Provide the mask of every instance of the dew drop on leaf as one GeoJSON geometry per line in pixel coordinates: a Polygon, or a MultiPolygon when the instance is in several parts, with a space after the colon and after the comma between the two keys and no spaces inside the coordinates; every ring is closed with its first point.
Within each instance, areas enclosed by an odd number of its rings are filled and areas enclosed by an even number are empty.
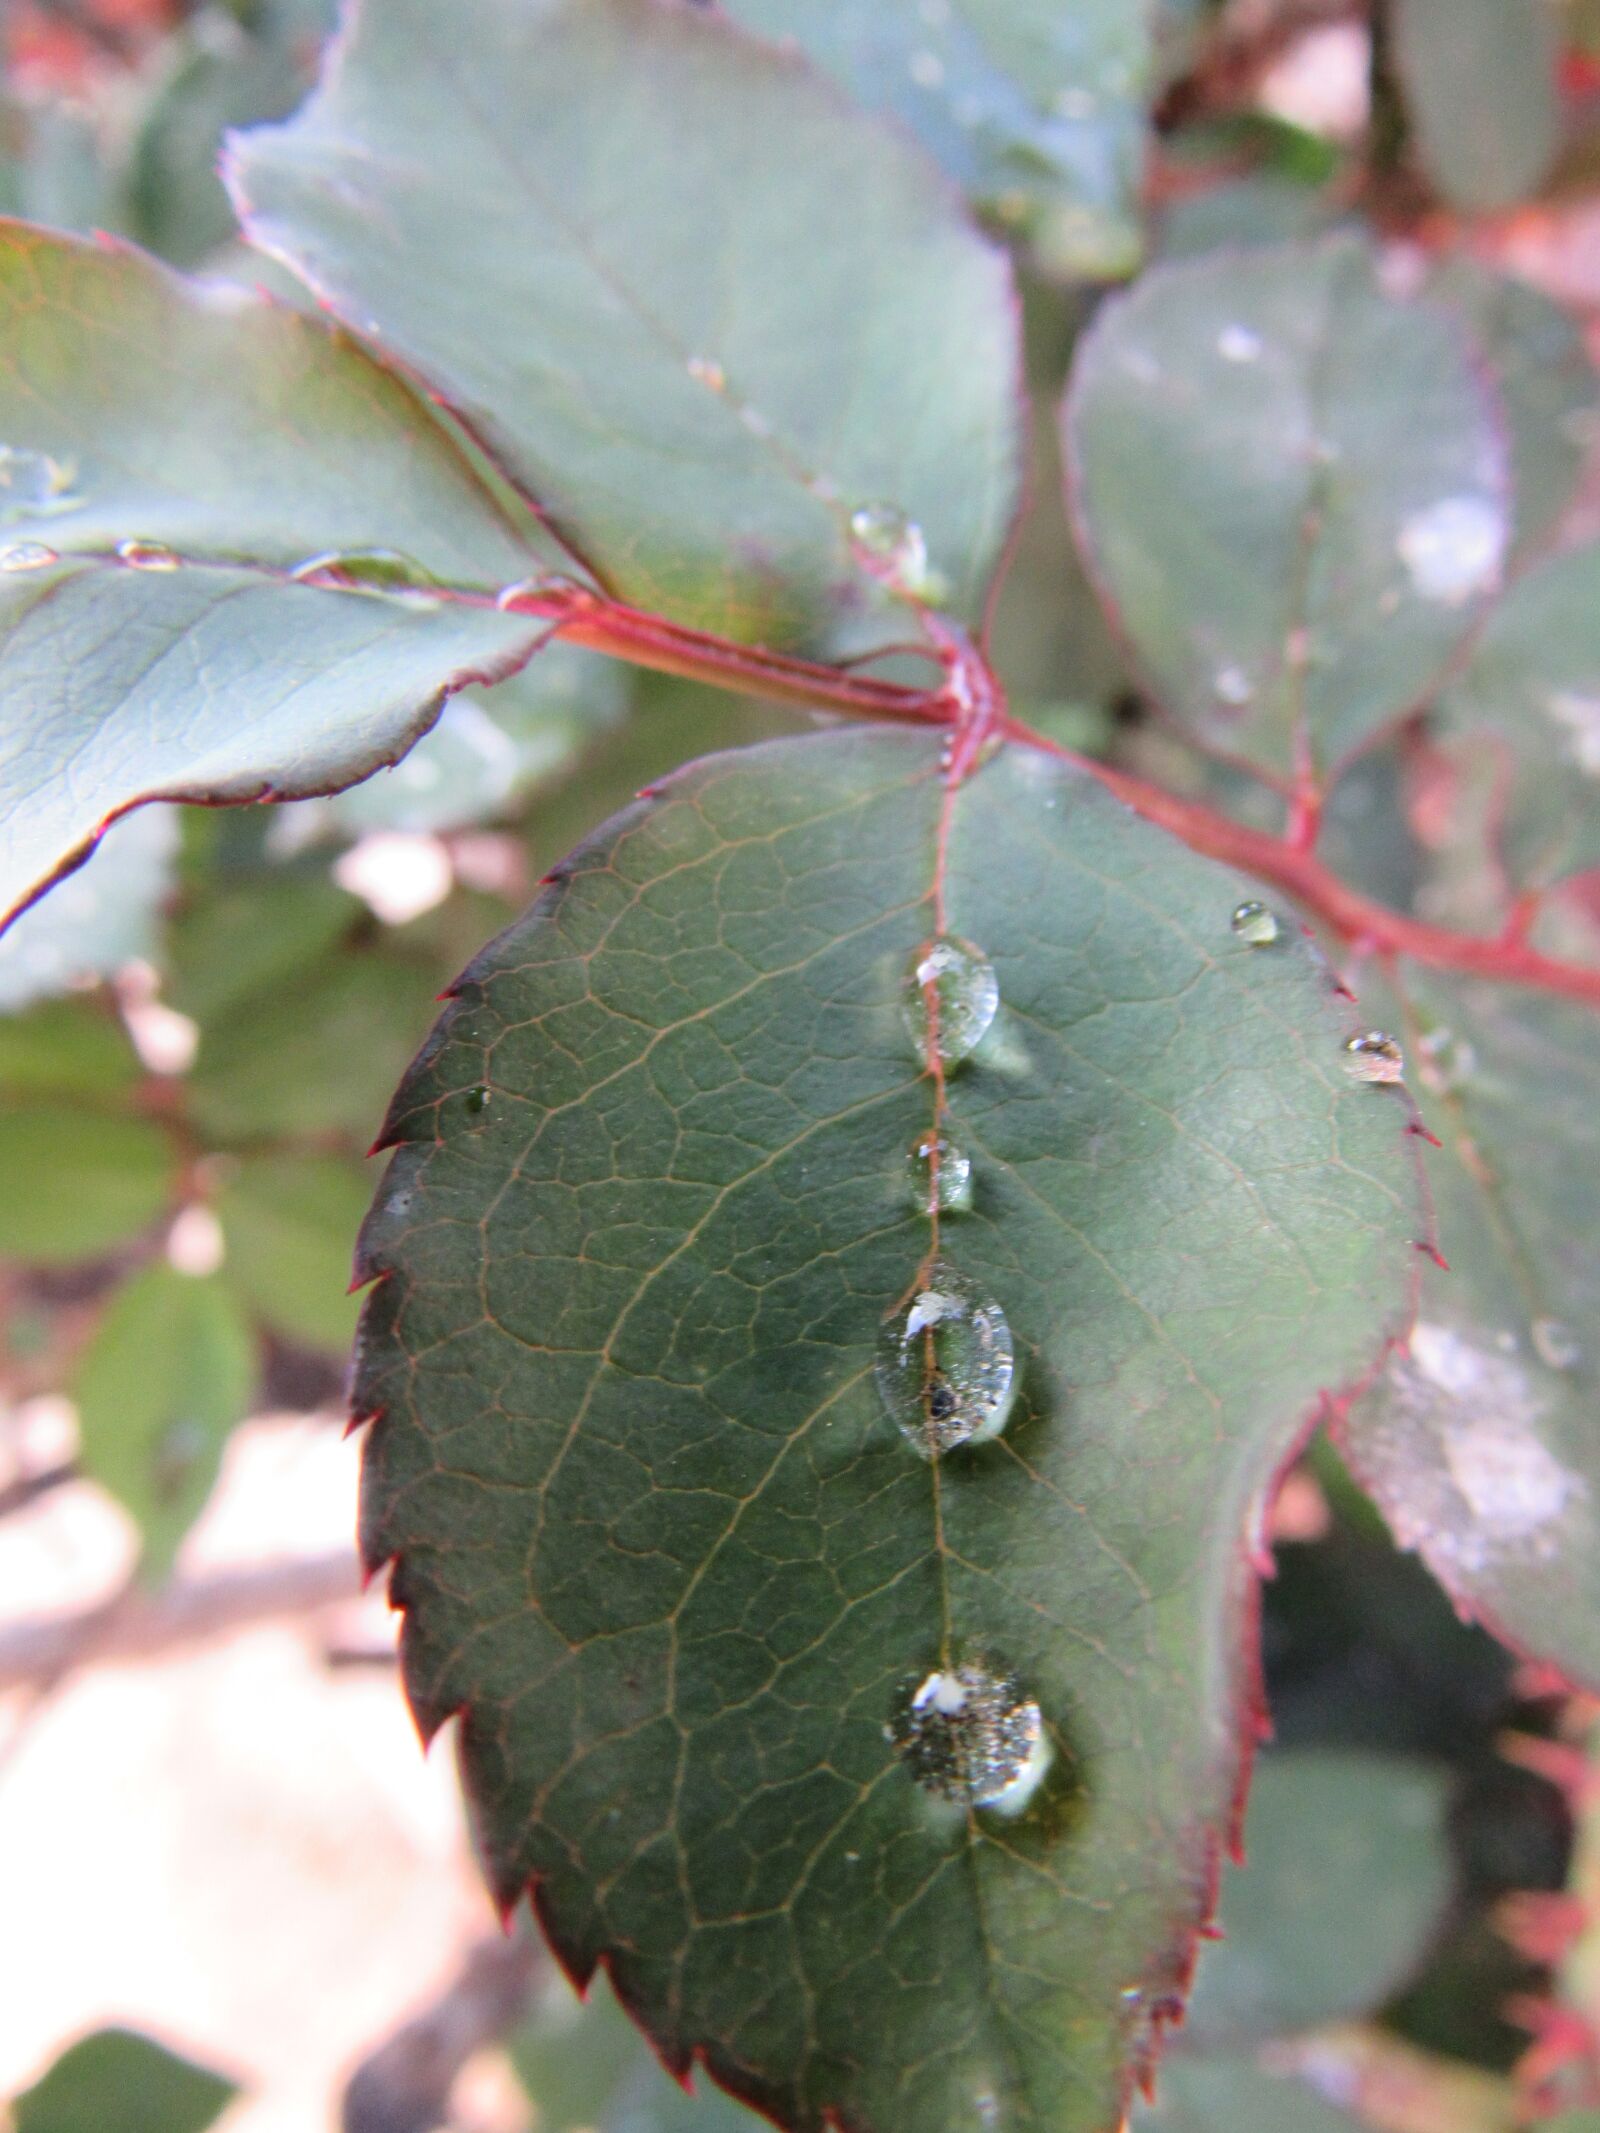
{"type": "Polygon", "coordinates": [[[165,573],[179,570],[179,557],[166,544],[142,538],[128,538],[117,543],[114,552],[118,560],[127,567],[144,571],[165,573]]]}
{"type": "Polygon", "coordinates": [[[492,1092],[487,1084],[478,1084],[467,1091],[463,1099],[463,1107],[469,1119],[476,1126],[481,1125],[490,1106],[492,1092]]]}
{"type": "Polygon", "coordinates": [[[1235,935],[1253,947],[1265,947],[1273,944],[1281,937],[1279,919],[1269,906],[1257,900],[1246,900],[1235,907],[1231,919],[1231,928],[1235,935]]]}
{"type": "Polygon", "coordinates": [[[955,936],[939,935],[924,943],[913,956],[906,979],[906,1020],[919,1057],[926,1060],[931,1047],[944,1067],[955,1066],[970,1056],[994,1022],[999,1004],[999,985],[990,960],[972,944],[955,936]]]}
{"type": "Polygon", "coordinates": [[[875,1374],[888,1413],[918,1454],[931,1460],[959,1446],[990,1441],[1002,1431],[1010,1415],[1016,1389],[1015,1350],[1009,1324],[999,1304],[949,1264],[935,1260],[926,1269],[910,1297],[883,1323],[875,1374]]]}
{"type": "Polygon", "coordinates": [[[1582,1361],[1582,1348],[1574,1329],[1562,1321],[1552,1317],[1540,1317],[1533,1321],[1530,1329],[1533,1344],[1541,1360],[1552,1370],[1567,1371],[1576,1369],[1582,1361]]]}
{"type": "Polygon", "coordinates": [[[1220,702],[1233,708],[1242,708],[1250,702],[1254,692],[1249,676],[1239,666],[1227,666],[1217,672],[1212,681],[1213,692],[1220,702]]]}
{"type": "Polygon", "coordinates": [[[933,1128],[916,1139],[907,1155],[915,1204],[924,1214],[951,1214],[971,1211],[973,1200],[972,1161],[965,1151],[948,1135],[933,1128]]]}
{"type": "Polygon", "coordinates": [[[1423,598],[1451,607],[1464,605],[1476,595],[1499,585],[1507,534],[1506,514],[1493,499],[1481,496],[1450,496],[1413,514],[1401,526],[1395,547],[1417,593],[1423,598]]]}
{"type": "Polygon", "coordinates": [[[47,567],[61,560],[56,551],[38,541],[23,541],[0,546],[0,572],[15,573],[47,567]]]}
{"type": "Polygon", "coordinates": [[[859,506],[850,516],[851,541],[858,559],[868,571],[898,591],[935,601],[945,589],[930,565],[925,535],[919,525],[895,505],[880,502],[859,506]]]}
{"type": "Polygon", "coordinates": [[[1256,332],[1242,324],[1234,322],[1224,326],[1218,335],[1217,350],[1224,360],[1237,364],[1247,364],[1258,361],[1263,351],[1263,341],[1256,332]]]}
{"type": "Polygon", "coordinates": [[[1350,1038],[1344,1047],[1346,1070],[1353,1079],[1364,1083],[1389,1084],[1400,1082],[1404,1074],[1404,1054],[1399,1041],[1387,1032],[1372,1030],[1350,1038]]]}
{"type": "Polygon", "coordinates": [[[1008,1814],[1022,1810],[1048,1769],[1051,1754],[1039,1707],[1007,1673],[993,1669],[984,1659],[970,1656],[952,1669],[930,1672],[904,1696],[890,1727],[893,1743],[915,1781],[933,1796],[962,1806],[989,1807],[1008,1814]]]}
{"type": "Polygon", "coordinates": [[[427,596],[438,581],[415,560],[399,551],[377,547],[318,553],[290,571],[291,581],[323,589],[381,594],[395,596],[427,596]]]}

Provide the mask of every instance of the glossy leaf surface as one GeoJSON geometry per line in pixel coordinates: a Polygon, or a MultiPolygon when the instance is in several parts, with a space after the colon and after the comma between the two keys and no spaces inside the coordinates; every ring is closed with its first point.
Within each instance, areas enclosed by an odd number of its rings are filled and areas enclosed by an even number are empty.
{"type": "Polygon", "coordinates": [[[806,70],[702,10],[661,0],[480,0],[469,39],[429,0],[358,6],[320,90],[289,125],[236,138],[233,190],[255,242],[286,260],[347,319],[440,388],[619,595],[683,621],[776,644],[818,639],[877,594],[850,550],[851,511],[882,502],[909,515],[958,607],[974,607],[1009,519],[1015,488],[1015,339],[1005,262],[969,226],[916,151],[806,70]]]}
{"type": "Polygon", "coordinates": [[[1405,1316],[1418,1214],[1403,1106],[1343,1073],[1344,1014],[1302,943],[1253,950],[1228,923],[1244,884],[1129,817],[1090,783],[1021,751],[991,762],[956,800],[942,879],[946,930],[982,947],[999,981],[999,1012],[949,1083],[949,1126],[973,1159],[973,1209],[945,1220],[938,1248],[1009,1320],[1020,1384],[1003,1436],[930,1465],[907,1447],[873,1382],[883,1314],[902,1304],[931,1240],[908,1186],[905,1152],[930,1121],[933,1088],[907,1029],[907,961],[931,931],[941,790],[935,741],[835,732],[697,765],[583,845],[531,912],[472,965],[391,1111],[395,1158],[363,1237],[363,1271],[380,1278],[363,1323],[357,1411],[378,1414],[368,1451],[363,1542],[406,1608],[406,1679],[425,1728],[464,1707],[464,1768],[492,1881],[507,1900],[528,1887],[570,1968],[584,1976],[601,1957],[672,2065],[701,2056],[726,2083],[792,2124],[954,2130],[996,2107],[1016,2125],[1085,2133],[1111,2122],[1158,2003],[1181,1986],[1229,1806],[1246,1685],[1244,1526],[1318,1392],[1356,1376],[1405,1316]],[[1023,1813],[962,1812],[923,1792],[887,1736],[897,1705],[931,1670],[981,1650],[1036,1698],[1054,1759],[1023,1813]]]}

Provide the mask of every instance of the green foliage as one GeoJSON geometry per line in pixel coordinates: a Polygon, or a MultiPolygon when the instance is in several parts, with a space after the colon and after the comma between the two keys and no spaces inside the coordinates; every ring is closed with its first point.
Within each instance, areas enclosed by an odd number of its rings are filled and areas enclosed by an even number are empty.
{"type": "Polygon", "coordinates": [[[9,2121],[17,2133],[84,2133],[93,2126],[101,2133],[205,2133],[237,2092],[235,2084],[216,2073],[171,2052],[148,2037],[124,2029],[108,2028],[81,2039],[64,2052],[38,2083],[11,2102],[9,2121]]]}
{"type": "Polygon", "coordinates": [[[1503,208],[1536,191],[1549,172],[1562,138],[1556,74],[1561,32],[1559,11],[1546,0],[1393,0],[1394,57],[1414,119],[1420,154],[1428,174],[1450,202],[1471,212],[1503,208]]]}
{"type": "Polygon", "coordinates": [[[62,1263],[90,1257],[131,1241],[169,1206],[176,1189],[176,1167],[168,1138],[157,1124],[131,1116],[100,1113],[72,1103],[42,1097],[18,1102],[0,1111],[0,1173],[6,1180],[0,1203],[0,1249],[14,1257],[42,1263],[62,1263]]]}

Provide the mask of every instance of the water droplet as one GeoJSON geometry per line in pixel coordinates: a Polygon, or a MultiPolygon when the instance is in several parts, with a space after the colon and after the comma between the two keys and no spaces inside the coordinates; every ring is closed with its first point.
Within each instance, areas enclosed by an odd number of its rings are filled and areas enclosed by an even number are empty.
{"type": "Polygon", "coordinates": [[[1254,693],[1253,685],[1247,673],[1239,666],[1227,666],[1217,672],[1212,681],[1213,692],[1220,701],[1232,707],[1243,707],[1250,702],[1254,693]]]}
{"type": "Polygon", "coordinates": [[[463,1099],[463,1108],[474,1124],[482,1124],[490,1105],[492,1092],[487,1084],[478,1084],[468,1090],[463,1099]]]}
{"type": "Polygon", "coordinates": [[[292,581],[317,588],[397,596],[420,595],[425,598],[438,581],[412,558],[398,551],[378,547],[324,552],[305,560],[288,573],[292,581]]]}
{"type": "Polygon", "coordinates": [[[58,553],[39,541],[23,541],[0,546],[0,572],[15,573],[47,567],[60,561],[58,553]]]}
{"type": "Polygon", "coordinates": [[[152,572],[174,572],[180,568],[179,559],[171,548],[160,542],[139,538],[128,538],[117,543],[114,552],[118,560],[127,567],[152,572]]]}
{"type": "Polygon", "coordinates": [[[1232,932],[1253,947],[1270,946],[1280,938],[1280,926],[1278,918],[1269,906],[1257,900],[1247,900],[1236,906],[1231,917],[1232,932]]]}
{"type": "Polygon", "coordinates": [[[1222,328],[1217,339],[1217,351],[1224,360],[1237,364],[1255,363],[1263,353],[1264,343],[1255,331],[1239,323],[1229,323],[1222,328]]]}
{"type": "Polygon", "coordinates": [[[11,518],[25,517],[38,512],[58,512],[72,508],[79,500],[69,496],[74,471],[43,452],[3,443],[0,447],[0,516],[11,518]]]}
{"type": "Polygon", "coordinates": [[[948,1214],[969,1212],[973,1203],[972,1160],[951,1137],[933,1128],[914,1142],[907,1156],[915,1203],[925,1214],[948,1214]]]}
{"type": "Polygon", "coordinates": [[[917,86],[929,91],[938,90],[945,81],[945,64],[937,53],[928,49],[921,49],[913,53],[909,62],[908,71],[912,82],[917,86]]]}
{"type": "Polygon", "coordinates": [[[1567,1371],[1576,1369],[1583,1360],[1582,1346],[1574,1329],[1563,1321],[1548,1316],[1533,1320],[1530,1330],[1534,1346],[1542,1361],[1552,1370],[1567,1371]]]}
{"type": "Polygon", "coordinates": [[[971,943],[954,936],[936,936],[916,951],[908,972],[905,1008],[908,1027],[920,1057],[926,1058],[931,1045],[944,1067],[955,1066],[970,1056],[994,1022],[999,1003],[998,981],[987,957],[971,943]]]}
{"type": "Polygon", "coordinates": [[[1506,517],[1500,505],[1489,497],[1465,495],[1445,498],[1409,517],[1400,528],[1395,548],[1419,596],[1447,606],[1460,606],[1499,584],[1507,533],[1506,517]]]}
{"type": "Polygon", "coordinates": [[[1404,1073],[1403,1049],[1397,1039],[1386,1032],[1373,1030],[1350,1038],[1344,1047],[1346,1070],[1354,1079],[1364,1083],[1391,1084],[1402,1080],[1404,1073]]]}
{"type": "Polygon", "coordinates": [[[886,1320],[880,1333],[875,1376],[887,1410],[915,1450],[930,1460],[962,1445],[988,1442],[1004,1430],[1015,1396],[1015,1352],[1010,1327],[1000,1306],[974,1283],[940,1260],[930,1263],[909,1299],[886,1320]]]}
{"type": "Polygon", "coordinates": [[[995,1670],[981,1657],[969,1657],[951,1670],[931,1672],[906,1694],[892,1721],[891,1738],[915,1781],[934,1796],[957,1804],[1018,1812],[1047,1770],[1051,1755],[1038,1704],[1026,1696],[1011,1675],[995,1670]]]}
{"type": "Polygon", "coordinates": [[[930,565],[925,537],[921,527],[898,507],[884,502],[857,507],[850,516],[851,541],[858,559],[869,572],[898,590],[925,599],[937,599],[945,589],[930,565]]]}
{"type": "Polygon", "coordinates": [[[722,393],[726,386],[726,376],[721,364],[712,359],[699,356],[690,356],[687,361],[687,369],[689,376],[715,392],[722,393]]]}

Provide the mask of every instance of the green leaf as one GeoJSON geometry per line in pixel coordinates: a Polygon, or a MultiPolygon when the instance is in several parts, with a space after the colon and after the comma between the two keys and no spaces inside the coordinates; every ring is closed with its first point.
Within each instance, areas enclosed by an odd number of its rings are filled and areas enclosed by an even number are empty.
{"type": "Polygon", "coordinates": [[[166,1209],[177,1184],[177,1152],[162,1127],[138,1118],[98,1114],[78,1102],[37,1100],[9,1103],[0,1110],[0,1253],[33,1263],[64,1264],[101,1255],[133,1239],[166,1209]]]}
{"type": "Polygon", "coordinates": [[[160,906],[170,887],[178,836],[175,809],[153,806],[113,825],[95,849],[92,863],[62,882],[53,893],[23,913],[0,939],[0,1013],[9,1012],[86,980],[110,975],[133,958],[149,956],[154,948],[160,906]]]}
{"type": "Polygon", "coordinates": [[[1498,416],[1464,331],[1437,308],[1384,293],[1371,250],[1356,238],[1336,238],[1160,266],[1103,309],[1083,344],[1065,414],[1070,474],[1083,542],[1102,590],[1158,699],[1204,739],[1288,773],[1302,754],[1322,766],[1369,742],[1419,702],[1498,584],[1509,533],[1504,445],[1498,416]]]}
{"type": "Polygon", "coordinates": [[[367,915],[360,899],[335,885],[321,868],[311,872],[272,871],[248,873],[240,880],[204,881],[198,894],[191,894],[173,926],[169,945],[170,995],[173,1006],[206,1024],[224,1015],[257,992],[293,985],[306,965],[323,960],[367,915]]]}
{"type": "Polygon", "coordinates": [[[78,1409],[82,1469],[121,1502],[141,1529],[141,1573],[159,1579],[169,1569],[179,1544],[210,1493],[228,1434],[246,1413],[256,1376],[255,1340],[230,1288],[220,1277],[183,1275],[162,1259],[137,1272],[114,1294],[78,1365],[70,1391],[78,1409]]]}
{"type": "Polygon", "coordinates": [[[355,1329],[356,1304],[347,1293],[356,1235],[370,1196],[370,1181],[357,1164],[276,1150],[269,1155],[242,1158],[236,1174],[218,1196],[217,1211],[225,1232],[229,1277],[270,1328],[294,1342],[342,1353],[348,1349],[355,1329]]]}
{"type": "Polygon", "coordinates": [[[1437,729],[1481,762],[1487,747],[1504,786],[1495,795],[1497,843],[1514,886],[1528,889],[1600,862],[1600,563],[1600,543],[1563,552],[1534,567],[1513,587],[1492,617],[1464,672],[1444,694],[1437,712],[1437,729]]]}
{"type": "Polygon", "coordinates": [[[38,2083],[11,2101],[9,2122],[17,2133],[171,2133],[205,2133],[238,2091],[235,2083],[133,2031],[110,2027],[85,2037],[64,2051],[38,2083]]]}
{"type": "Polygon", "coordinates": [[[1353,2133],[1367,2122],[1355,2118],[1299,2080],[1270,2072],[1247,2057],[1196,2058],[1184,2056],[1162,2062],[1155,2100],[1134,2110],[1130,2133],[1353,2133]]]}
{"type": "Polygon", "coordinates": [[[0,904],[14,904],[86,851],[111,815],[150,797],[236,799],[330,790],[395,757],[429,723],[445,690],[514,668],[537,640],[531,624],[495,610],[308,587],[287,574],[318,554],[387,548],[439,580],[490,589],[535,567],[530,526],[511,524],[412,393],[337,333],[234,288],[186,284],[138,255],[0,224],[0,437],[28,481],[12,481],[0,543],[0,904]],[[146,543],[146,564],[185,558],[181,568],[129,567],[115,553],[128,540],[146,543]],[[19,568],[58,551],[59,564],[19,568]]]}
{"type": "Polygon", "coordinates": [[[886,112],[913,133],[978,205],[1029,239],[1037,262],[1052,272],[1085,277],[1121,277],[1136,267],[1142,247],[1139,191],[1143,175],[1145,111],[1152,68],[1150,11],[1137,0],[1088,0],[1066,9],[1055,0],[960,0],[934,9],[913,0],[725,0],[725,11],[766,37],[794,42],[871,109],[886,112]]]}
{"type": "Polygon", "coordinates": [[[1514,1644],[1600,1689],[1600,1456],[1593,1419],[1600,1362],[1600,1244],[1591,1199],[1600,1149],[1600,1067],[1593,1012],[1545,994],[1406,970],[1399,1001],[1364,987],[1364,1008],[1408,1037],[1414,1087],[1426,1122],[1446,1145],[1429,1163],[1440,1242],[1451,1272],[1428,1271],[1413,1337],[1345,1421],[1349,1460],[1403,1544],[1418,1550],[1455,1602],[1514,1644]]]}
{"type": "Polygon", "coordinates": [[[1245,1831],[1246,1867],[1225,1874],[1219,1918],[1223,1940],[1203,1951],[1181,2040],[1184,2049],[1210,2052],[1370,2013],[1399,1986],[1419,1961],[1451,1895],[1452,1872],[1444,1825],[1447,1785],[1442,1773],[1410,1760],[1370,1754],[1322,1751],[1266,1755],[1255,1776],[1245,1831]]]}
{"type": "Polygon", "coordinates": [[[1011,515],[1016,488],[1015,332],[1005,263],[963,221],[916,151],[804,70],[708,14],[645,0],[479,0],[470,39],[429,0],[360,6],[318,93],[289,125],[234,138],[234,195],[253,240],[292,265],[339,313],[438,387],[619,595],[683,621],[777,645],[817,640],[875,589],[850,549],[851,510],[885,502],[910,515],[958,609],[973,612],[1011,515]]]}
{"type": "Polygon", "coordinates": [[[1448,201],[1472,214],[1507,207],[1539,189],[1560,149],[1562,126],[1557,81],[1561,17],[1548,0],[1394,0],[1392,37],[1394,56],[1426,172],[1448,201]]]}
{"type": "Polygon", "coordinates": [[[670,2078],[621,2008],[604,1977],[595,1977],[581,2002],[552,1965],[531,2015],[507,2043],[513,2064],[537,2112],[540,2133],[754,2133],[758,2120],[701,2076],[692,2095],[670,2078]]]}
{"type": "Polygon", "coordinates": [[[993,2105],[1013,2127],[1100,2133],[1185,1966],[1234,1781],[1246,1664],[1244,1528],[1319,1392],[1349,1380],[1401,1317],[1419,1214],[1402,1108],[1342,1072],[1343,1013],[1299,938],[1254,950],[1229,925],[1246,885],[1131,817],[1091,782],[1028,752],[1003,752],[955,799],[941,880],[947,928],[991,957],[1003,1005],[970,1060],[949,1074],[950,1128],[975,1165],[972,1211],[946,1217],[940,1250],[1010,1321],[1019,1393],[1004,1437],[931,1465],[906,1445],[873,1382],[885,1311],[904,1303],[929,1244],[906,1153],[932,1117],[931,1084],[907,1028],[909,962],[931,931],[941,790],[938,738],[862,732],[783,741],[692,767],[588,841],[527,915],[471,966],[393,1106],[386,1138],[400,1144],[363,1237],[361,1271],[380,1278],[363,1320],[356,1412],[373,1416],[362,1523],[369,1561],[394,1559],[410,1693],[425,1731],[463,1707],[463,1765],[490,1877],[508,1902],[533,1883],[541,1916],[575,1975],[601,1958],[673,2067],[693,2056],[785,2124],[951,2133],[993,2105]],[[980,1653],[1036,1701],[1055,1759],[1017,1818],[960,1810],[923,1791],[885,1732],[919,1680],[980,1653]]]}
{"type": "Polygon", "coordinates": [[[121,1023],[104,1002],[56,1001],[22,1015],[0,1016],[0,1089],[7,1097],[18,1095],[118,1097],[141,1079],[142,1067],[121,1023]]]}

